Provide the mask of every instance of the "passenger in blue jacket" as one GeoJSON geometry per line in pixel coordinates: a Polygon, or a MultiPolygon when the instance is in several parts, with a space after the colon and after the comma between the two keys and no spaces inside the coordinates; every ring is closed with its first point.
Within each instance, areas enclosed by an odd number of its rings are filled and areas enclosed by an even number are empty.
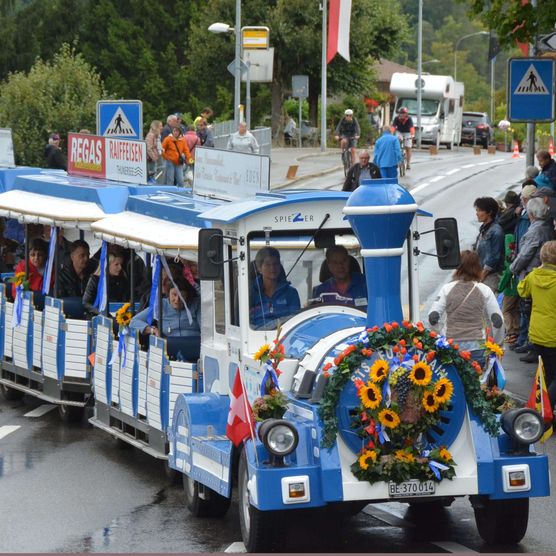
{"type": "Polygon", "coordinates": [[[384,178],[397,178],[397,168],[402,159],[400,143],[397,137],[392,134],[389,126],[384,126],[382,135],[375,144],[374,153],[374,162],[380,169],[381,176],[384,178]]]}
{"type": "MultiPolygon", "coordinates": [[[[198,296],[189,292],[189,290],[183,289],[180,292],[186,303],[192,317],[192,322],[190,323],[186,310],[176,288],[171,288],[168,298],[162,298],[162,332],[165,337],[171,337],[200,336],[200,300],[198,296]]],[[[130,328],[137,330],[142,334],[160,336],[160,330],[158,325],[147,323],[147,317],[149,309],[147,308],[135,315],[130,322],[130,328]]],[[[156,320],[157,316],[155,313],[154,317],[156,320]]]]}
{"type": "Polygon", "coordinates": [[[297,290],[286,281],[285,273],[280,262],[280,254],[278,250],[272,247],[264,247],[256,253],[255,262],[257,274],[250,288],[250,321],[252,328],[269,330],[277,327],[280,319],[295,313],[300,309],[300,299],[297,290]]]}

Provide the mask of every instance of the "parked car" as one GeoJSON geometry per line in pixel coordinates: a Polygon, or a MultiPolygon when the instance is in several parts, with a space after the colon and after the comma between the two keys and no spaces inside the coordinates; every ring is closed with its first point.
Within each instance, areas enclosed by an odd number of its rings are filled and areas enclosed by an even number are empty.
{"type": "Polygon", "coordinates": [[[494,130],[488,114],[480,112],[463,112],[462,119],[462,126],[461,143],[474,144],[479,144],[486,148],[493,143],[494,130]]]}

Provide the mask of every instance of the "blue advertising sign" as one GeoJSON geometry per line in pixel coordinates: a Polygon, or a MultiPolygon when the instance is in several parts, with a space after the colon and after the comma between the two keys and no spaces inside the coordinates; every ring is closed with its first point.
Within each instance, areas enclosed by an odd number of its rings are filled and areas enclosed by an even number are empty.
{"type": "Polygon", "coordinates": [[[97,102],[97,135],[115,138],[123,138],[143,140],[143,119],[142,102],[139,100],[102,100],[97,102]]]}
{"type": "Polygon", "coordinates": [[[555,118],[555,60],[546,58],[516,58],[509,60],[507,96],[508,112],[508,119],[513,122],[552,122],[555,118]]]}

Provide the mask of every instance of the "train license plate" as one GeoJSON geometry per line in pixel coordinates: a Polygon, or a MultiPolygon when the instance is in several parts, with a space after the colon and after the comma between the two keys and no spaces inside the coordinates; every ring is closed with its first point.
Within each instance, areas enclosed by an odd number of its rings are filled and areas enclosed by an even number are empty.
{"type": "Polygon", "coordinates": [[[402,498],[414,496],[427,496],[435,494],[435,483],[431,480],[421,482],[418,480],[410,480],[400,483],[389,482],[388,492],[391,498],[402,498]]]}

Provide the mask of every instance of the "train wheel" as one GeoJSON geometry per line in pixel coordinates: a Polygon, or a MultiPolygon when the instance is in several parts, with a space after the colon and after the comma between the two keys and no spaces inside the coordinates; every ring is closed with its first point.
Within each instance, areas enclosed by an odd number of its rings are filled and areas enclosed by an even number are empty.
{"type": "Polygon", "coordinates": [[[481,500],[481,504],[474,508],[476,524],[480,535],[487,544],[516,544],[520,542],[527,531],[529,510],[529,498],[506,500],[490,500],[485,498],[481,500]]]}
{"type": "Polygon", "coordinates": [[[261,511],[252,506],[249,499],[248,483],[249,479],[247,463],[245,452],[243,451],[240,458],[238,481],[238,490],[240,523],[242,538],[247,552],[269,552],[278,549],[280,542],[284,540],[283,532],[284,526],[284,517],[282,512],[276,511],[261,511]]]}
{"type": "Polygon", "coordinates": [[[10,387],[4,384],[0,384],[0,391],[5,400],[10,401],[14,401],[19,400],[24,397],[24,392],[10,387]]]}
{"type": "Polygon", "coordinates": [[[229,509],[231,503],[231,499],[221,495],[213,490],[200,484],[183,473],[183,484],[185,495],[187,509],[196,517],[223,517],[229,509]]]}

